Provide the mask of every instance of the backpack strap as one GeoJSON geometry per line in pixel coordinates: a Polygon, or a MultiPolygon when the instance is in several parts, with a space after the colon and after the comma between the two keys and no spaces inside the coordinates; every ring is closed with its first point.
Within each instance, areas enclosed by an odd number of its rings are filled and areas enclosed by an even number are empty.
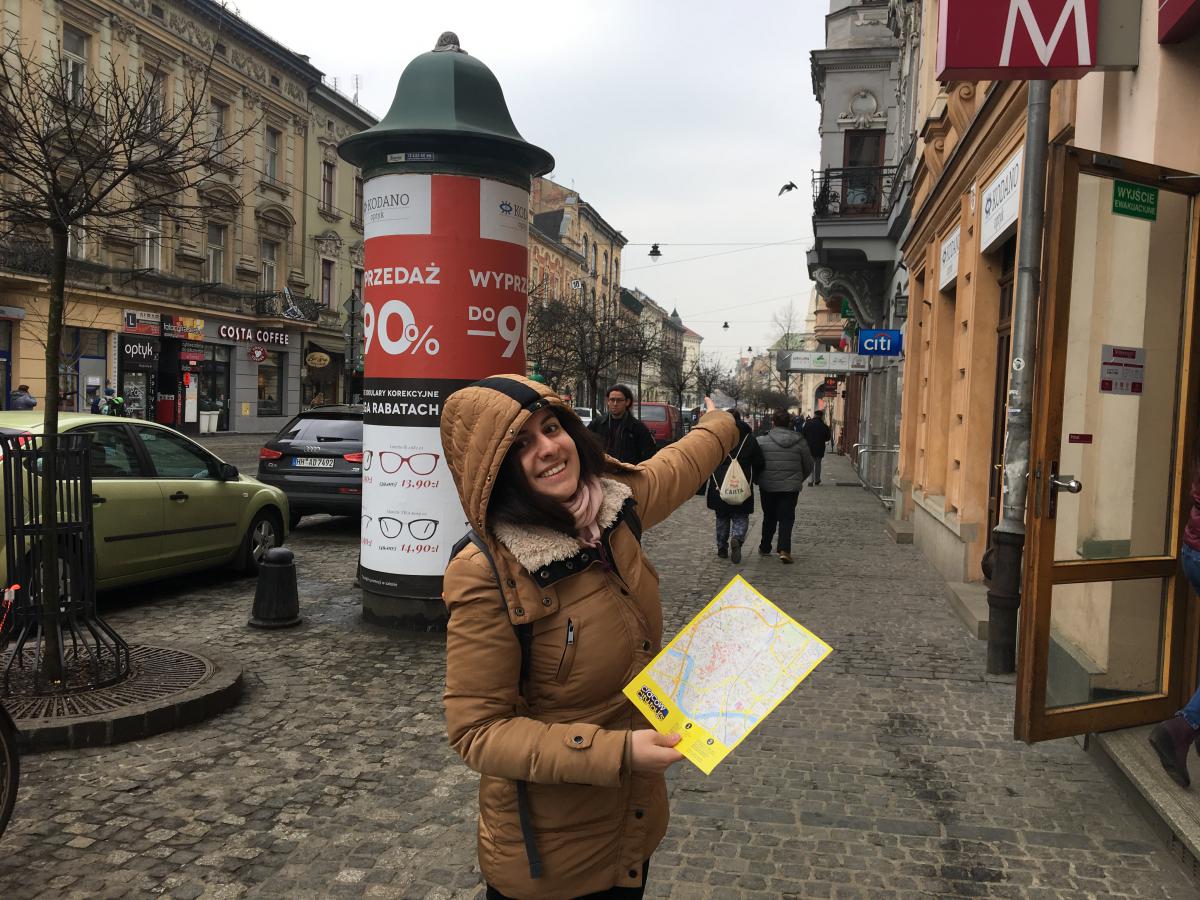
{"type": "MultiPolygon", "coordinates": [[[[527,781],[517,779],[518,811],[521,829],[532,879],[540,879],[542,872],[542,864],[536,844],[536,837],[529,806],[527,781]]],[[[521,653],[518,690],[524,697],[529,675],[533,636],[532,623],[523,623],[514,626],[521,653]]],[[[498,586],[502,581],[494,558],[486,543],[475,529],[471,530],[452,547],[452,558],[469,544],[474,544],[483,554],[491,567],[498,586]]],[[[636,532],[640,541],[640,519],[636,532]]]]}

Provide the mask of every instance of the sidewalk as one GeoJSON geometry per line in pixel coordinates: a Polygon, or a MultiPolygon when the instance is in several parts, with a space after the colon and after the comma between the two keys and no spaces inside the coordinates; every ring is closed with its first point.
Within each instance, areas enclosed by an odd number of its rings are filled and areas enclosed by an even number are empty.
{"type": "MultiPolygon", "coordinates": [[[[673,825],[652,863],[648,898],[1122,897],[1191,898],[1198,890],[1106,773],[1070,739],[1029,747],[1012,740],[1012,681],[984,676],[984,645],[966,634],[944,600],[944,584],[913,547],[896,545],[884,533],[885,512],[869,493],[833,484],[852,478],[844,458],[832,457],[824,484],[801,494],[793,567],[756,554],[753,539],[740,570],[748,580],[836,648],[829,658],[710,778],[683,764],[671,774],[673,825]]],[[[237,656],[247,668],[247,695],[235,709],[197,727],[131,745],[27,756],[15,820],[0,845],[0,895],[7,899],[160,896],[181,898],[481,897],[475,854],[475,777],[447,747],[440,701],[443,679],[443,642],[364,626],[352,587],[357,523],[311,517],[295,533],[304,626],[280,633],[245,628],[255,583],[221,574],[198,576],[103,600],[106,617],[131,640],[211,644],[237,656]]],[[[739,569],[715,557],[711,515],[696,498],[644,539],[662,577],[667,635],[686,621],[739,569]]]]}

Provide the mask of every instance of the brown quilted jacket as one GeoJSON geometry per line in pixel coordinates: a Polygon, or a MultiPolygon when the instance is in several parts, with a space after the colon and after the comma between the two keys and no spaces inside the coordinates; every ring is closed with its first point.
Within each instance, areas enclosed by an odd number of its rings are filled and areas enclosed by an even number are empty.
{"type": "Polygon", "coordinates": [[[548,528],[487,527],[486,510],[495,477],[514,436],[531,412],[521,404],[537,395],[534,406],[549,404],[568,416],[575,413],[545,386],[514,376],[501,376],[500,390],[475,385],[456,392],[446,403],[441,422],[442,444],[465,510],[493,553],[500,583],[480,549],[469,545],[451,560],[445,572],[444,597],[449,612],[445,704],[449,741],[470,767],[480,772],[478,850],[483,877],[505,895],[518,898],[571,898],[617,886],[640,886],[643,866],[664,836],[669,818],[664,778],[630,773],[628,754],[631,729],[651,727],[621,693],[622,688],[661,648],[662,619],[657,572],[643,553],[626,517],[633,503],[643,529],[654,527],[685,501],[731,449],[739,432],[727,412],[708,413],[688,435],[640,465],[603,479],[604,495],[600,515],[606,559],[581,547],[574,538],[548,528]],[[533,879],[518,814],[517,781],[527,782],[529,809],[543,872],[533,879]],[[514,625],[531,623],[530,667],[524,695],[519,690],[521,650],[514,625]]]}

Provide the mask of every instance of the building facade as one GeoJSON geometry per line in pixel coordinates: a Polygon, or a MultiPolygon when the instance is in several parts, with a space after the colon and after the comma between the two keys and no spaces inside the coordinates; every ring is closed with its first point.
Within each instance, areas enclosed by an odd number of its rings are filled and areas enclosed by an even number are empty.
{"type": "MultiPolygon", "coordinates": [[[[60,2],[9,4],[4,13],[4,30],[52,59],[60,53],[79,78],[104,77],[111,63],[131,76],[156,71],[166,99],[180,101],[197,59],[212,58],[207,101],[212,129],[245,136],[229,153],[241,163],[214,171],[198,201],[207,210],[202,218],[170,229],[168,216],[148,213],[133,233],[80,227],[70,240],[61,401],[64,409],[88,409],[94,396],[111,386],[125,396],[129,413],[195,432],[210,429],[266,432],[278,428],[300,407],[303,335],[321,321],[318,307],[307,297],[302,233],[297,226],[303,215],[305,139],[309,91],[322,75],[306,61],[211,2],[122,3],[114,1],[82,4],[60,2]]],[[[44,393],[48,240],[28,233],[9,240],[0,252],[0,305],[3,309],[4,398],[15,383],[29,384],[35,394],[44,393]]]]}
{"type": "MultiPolygon", "coordinates": [[[[895,308],[893,285],[903,278],[897,241],[906,224],[905,177],[911,146],[902,100],[902,75],[907,49],[897,33],[896,14],[903,6],[881,0],[831,0],[826,23],[825,47],[812,52],[813,90],[821,106],[821,170],[814,173],[814,245],[809,254],[809,271],[820,293],[814,332],[819,344],[835,351],[857,351],[857,331],[862,328],[896,328],[901,324],[895,308]]],[[[899,358],[872,358],[868,373],[834,376],[841,414],[835,431],[841,451],[849,453],[864,482],[878,486],[889,483],[895,466],[899,401],[899,358]]]]}
{"type": "Polygon", "coordinates": [[[1035,366],[1021,614],[1023,658],[1042,660],[1020,676],[1038,680],[1018,686],[1018,733],[1031,739],[1161,720],[1177,707],[1196,684],[1196,626],[1176,558],[1181,522],[1186,515],[1195,427],[1197,203],[1200,187],[1200,123],[1178,113],[1179,103],[1200,89],[1200,39],[1194,19],[1166,20],[1186,5],[1141,3],[1137,66],[1054,83],[1049,110],[1050,155],[1037,327],[1036,359],[1014,358],[1011,337],[1022,231],[1028,218],[1020,207],[1026,146],[1027,82],[938,81],[936,69],[938,2],[891,4],[904,42],[919,54],[900,94],[911,98],[920,128],[911,183],[911,217],[900,243],[907,270],[907,315],[896,515],[911,526],[914,542],[955,588],[983,591],[984,560],[1006,499],[1003,477],[1011,372],[1035,366]]]}
{"type": "Polygon", "coordinates": [[[316,84],[310,92],[311,112],[307,129],[307,153],[305,205],[303,224],[307,242],[305,280],[320,312],[316,327],[305,336],[302,363],[301,403],[305,406],[351,401],[361,396],[362,378],[361,329],[355,327],[361,318],[364,248],[363,221],[363,182],[361,171],[338,158],[337,145],[344,138],[375,125],[376,119],[348,98],[324,84],[316,84]]]}

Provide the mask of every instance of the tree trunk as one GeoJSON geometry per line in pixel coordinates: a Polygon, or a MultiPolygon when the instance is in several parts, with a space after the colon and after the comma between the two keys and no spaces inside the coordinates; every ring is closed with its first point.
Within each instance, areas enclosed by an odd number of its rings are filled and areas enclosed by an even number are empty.
{"type": "Polygon", "coordinates": [[[57,503],[58,474],[57,469],[58,423],[60,380],[59,369],[65,301],[65,279],[67,260],[67,229],[55,228],[51,232],[52,248],[49,307],[47,319],[43,440],[44,461],[41,482],[42,545],[41,602],[43,610],[44,672],[50,681],[62,680],[63,670],[60,625],[59,545],[56,532],[58,522],[57,503]]]}

